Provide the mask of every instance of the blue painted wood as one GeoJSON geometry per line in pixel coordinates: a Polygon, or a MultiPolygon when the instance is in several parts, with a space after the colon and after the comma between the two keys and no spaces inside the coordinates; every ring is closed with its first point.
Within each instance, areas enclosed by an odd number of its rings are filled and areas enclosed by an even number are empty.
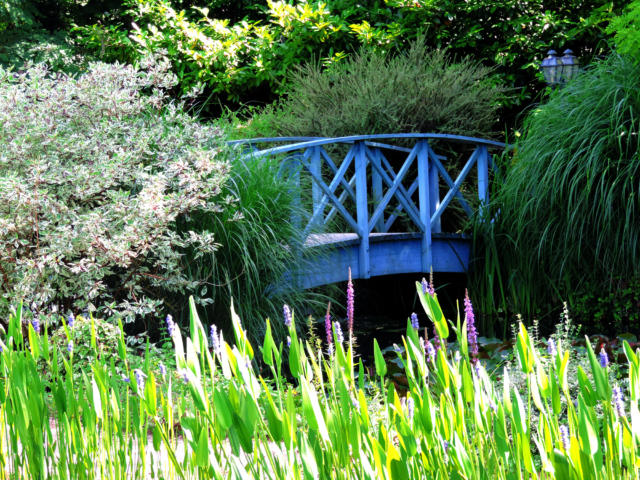
{"type": "MultiPolygon", "coordinates": [[[[432,160],[429,164],[429,199],[430,209],[429,218],[432,217],[440,206],[439,185],[438,169],[432,160]]],[[[429,222],[432,233],[441,233],[441,223],[440,216],[432,226],[430,220],[429,222]]],[[[431,157],[430,147],[428,147],[429,156],[431,157]]]]}
{"type": "MultiPolygon", "coordinates": [[[[472,216],[473,211],[464,198],[458,187],[455,187],[455,182],[451,178],[441,161],[440,157],[431,150],[431,157],[433,165],[436,167],[440,174],[447,184],[451,191],[453,191],[455,196],[463,209],[468,216],[472,216]]],[[[440,221],[438,216],[437,222],[440,221]]]]}
{"type": "Polygon", "coordinates": [[[446,208],[454,197],[459,191],[460,186],[476,162],[478,155],[478,148],[472,154],[455,181],[453,185],[447,193],[436,211],[431,218],[431,225],[439,219],[446,208]]]}
{"type": "MultiPolygon", "coordinates": [[[[401,204],[394,209],[394,213],[390,215],[385,224],[384,228],[384,232],[388,232],[404,209],[403,205],[401,204]]],[[[419,184],[417,178],[411,185],[407,191],[407,197],[410,199],[418,188],[419,184]]]]}
{"type": "MultiPolygon", "coordinates": [[[[322,173],[322,157],[320,151],[322,147],[314,147],[309,149],[310,153],[310,171],[316,176],[320,178],[322,173]]],[[[319,208],[322,196],[322,191],[319,185],[315,181],[312,185],[312,203],[314,212],[319,208]]],[[[312,228],[316,227],[312,222],[311,227],[312,228]]]]}
{"type": "Polygon", "coordinates": [[[311,218],[305,231],[305,236],[309,231],[318,221],[324,214],[324,209],[329,202],[333,199],[333,205],[343,216],[346,211],[344,207],[344,198],[336,201],[334,195],[332,199],[327,193],[328,192],[333,195],[337,187],[343,180],[345,174],[354,159],[356,150],[353,146],[348,152],[340,167],[335,174],[328,188],[321,177],[310,172],[315,181],[314,184],[316,184],[325,191],[325,195],[321,199],[319,205],[314,210],[311,218]]]}
{"type": "MultiPolygon", "coordinates": [[[[371,183],[372,181],[372,196],[374,205],[378,204],[382,201],[383,195],[383,182],[382,177],[379,172],[382,168],[381,157],[381,152],[379,148],[368,148],[368,150],[371,154],[370,159],[372,166],[371,183]]],[[[385,224],[384,213],[374,226],[374,227],[377,232],[381,233],[385,231],[385,224]]]]}
{"type": "MultiPolygon", "coordinates": [[[[313,265],[304,272],[292,272],[287,278],[306,288],[347,279],[348,267],[352,268],[353,278],[367,278],[374,276],[413,272],[426,273],[432,269],[437,272],[465,272],[469,264],[470,243],[468,238],[440,233],[442,216],[453,199],[458,200],[467,214],[472,215],[473,211],[459,190],[474,165],[478,170],[478,195],[481,206],[488,201],[489,189],[488,166],[494,166],[488,149],[509,148],[500,142],[443,134],[384,134],[329,138],[301,137],[254,139],[232,142],[236,147],[254,149],[261,144],[298,142],[249,153],[238,160],[243,161],[249,156],[260,157],[277,154],[285,157],[281,171],[283,175],[293,175],[299,185],[301,174],[310,176],[312,186],[306,204],[312,206],[305,232],[308,236],[303,251],[322,251],[323,255],[313,258],[313,265]],[[446,158],[435,154],[428,142],[433,139],[473,145],[475,149],[454,182],[445,167],[446,158]],[[333,224],[337,214],[346,220],[346,232],[317,234],[315,226],[333,224]],[[351,145],[343,161],[335,162],[323,147],[332,144],[351,145]],[[385,156],[384,151],[404,152],[406,157],[398,170],[385,156]],[[404,232],[388,233],[400,215],[405,215],[404,232]],[[395,139],[414,140],[413,148],[396,146],[385,141],[395,139]],[[448,188],[443,199],[440,195],[440,177],[448,188]],[[386,218],[385,210],[393,206],[393,213],[386,218]]],[[[301,219],[291,219],[299,224],[301,219]]]]}
{"type": "Polygon", "coordinates": [[[487,148],[483,145],[478,147],[479,152],[477,164],[478,190],[478,195],[480,202],[480,210],[489,202],[489,181],[488,177],[489,161],[489,156],[487,148]]]}
{"type": "Polygon", "coordinates": [[[428,146],[426,141],[419,141],[416,146],[418,150],[417,156],[418,168],[419,198],[419,203],[420,219],[424,227],[421,240],[421,263],[422,271],[426,272],[431,270],[433,266],[431,248],[431,240],[432,242],[430,223],[431,213],[429,183],[429,153],[428,146]]]}
{"type": "MultiPolygon", "coordinates": [[[[488,140],[464,136],[444,134],[399,133],[397,134],[388,134],[366,135],[316,139],[293,144],[281,146],[263,150],[254,154],[260,156],[284,153],[295,150],[299,150],[322,145],[342,143],[352,143],[364,140],[369,141],[373,140],[396,139],[423,139],[427,140],[434,139],[446,140],[457,143],[463,143],[475,145],[484,145],[491,147],[503,149],[508,148],[505,143],[488,140]]],[[[277,139],[270,139],[256,139],[254,140],[273,141],[277,141],[277,139]]]]}
{"type": "MultiPolygon", "coordinates": [[[[333,161],[326,151],[321,147],[319,147],[324,160],[336,176],[338,176],[339,169],[338,168],[333,161]]],[[[353,189],[353,185],[350,184],[344,180],[344,175],[341,175],[340,185],[346,190],[351,199],[355,201],[356,199],[355,193],[353,189]]]]}
{"type": "Polygon", "coordinates": [[[358,142],[356,145],[356,153],[355,157],[356,167],[356,201],[358,232],[360,244],[359,249],[359,278],[370,278],[369,239],[369,227],[367,193],[367,166],[368,160],[365,149],[366,148],[363,142],[358,142]]]}
{"type": "MultiPolygon", "coordinates": [[[[344,205],[344,201],[346,200],[347,195],[352,195],[348,192],[353,192],[353,188],[355,187],[355,175],[353,175],[348,183],[350,190],[348,191],[343,191],[340,195],[338,199],[340,203],[344,205]]],[[[330,225],[338,211],[336,207],[331,207],[331,208],[325,219],[323,223],[326,225],[330,225]]],[[[353,197],[354,203],[356,199],[355,197],[355,193],[353,193],[353,197]]]]}
{"type": "MultiPolygon", "coordinates": [[[[422,270],[421,262],[416,260],[420,257],[422,245],[421,234],[374,234],[370,235],[369,251],[370,265],[369,277],[410,273],[429,273],[422,270]]],[[[354,234],[352,239],[339,245],[335,243],[313,247],[321,249],[322,253],[311,260],[304,273],[300,273],[299,283],[304,289],[344,281],[348,280],[348,267],[352,269],[352,278],[357,279],[364,278],[360,271],[358,260],[359,252],[358,237],[354,234]]],[[[470,239],[460,236],[434,235],[432,241],[433,271],[438,272],[464,273],[468,270],[471,244],[470,239]]]]}
{"type": "MultiPolygon", "coordinates": [[[[418,152],[418,148],[416,145],[408,156],[401,168],[392,184],[387,191],[381,202],[376,208],[371,218],[369,225],[369,231],[371,231],[373,226],[382,216],[384,210],[401,185],[401,183],[408,172],[418,152]]],[[[424,227],[418,217],[418,221],[413,220],[418,226],[421,232],[424,231],[424,227]]],[[[407,210],[410,210],[407,205],[407,210]]]]}
{"type": "MultiPolygon", "coordinates": [[[[378,155],[382,162],[382,168],[378,169],[378,166],[372,163],[372,168],[378,172],[389,189],[386,195],[390,195],[389,199],[383,198],[374,211],[374,216],[377,215],[377,208],[381,209],[380,217],[382,217],[384,210],[388,204],[390,198],[395,196],[412,220],[418,226],[422,225],[417,209],[411,199],[411,196],[402,185],[402,179],[398,179],[398,175],[396,175],[383,154],[379,151],[378,155]],[[397,188],[398,192],[397,195],[390,189],[397,188]]],[[[413,160],[412,156],[416,153],[411,153],[405,162],[405,166],[410,167],[410,164],[413,160]]],[[[372,231],[375,224],[372,219],[369,226],[369,231],[372,231]]]]}
{"type": "MultiPolygon", "coordinates": [[[[306,159],[302,159],[301,161],[309,173],[312,178],[320,187],[333,203],[346,221],[350,224],[353,229],[357,231],[358,229],[358,225],[351,215],[346,209],[338,200],[333,193],[329,189],[323,181],[322,178],[313,173],[309,167],[306,159]]],[[[310,221],[305,230],[306,233],[309,233],[311,223],[310,221]]]]}

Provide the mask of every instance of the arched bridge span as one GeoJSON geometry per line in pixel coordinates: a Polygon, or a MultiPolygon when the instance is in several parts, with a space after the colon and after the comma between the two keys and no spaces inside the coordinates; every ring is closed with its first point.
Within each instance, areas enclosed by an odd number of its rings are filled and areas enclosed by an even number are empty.
{"type": "Polygon", "coordinates": [[[322,255],[314,256],[311,264],[295,276],[302,289],[346,280],[350,266],[354,279],[401,273],[466,272],[469,266],[470,238],[460,232],[464,222],[488,201],[490,170],[493,166],[491,152],[506,148],[504,143],[470,137],[442,134],[382,134],[333,138],[303,137],[262,138],[229,142],[243,149],[243,157],[278,156],[282,158],[281,174],[291,176],[303,189],[297,202],[308,207],[308,216],[291,219],[305,231],[305,248],[322,249],[322,255]]]}

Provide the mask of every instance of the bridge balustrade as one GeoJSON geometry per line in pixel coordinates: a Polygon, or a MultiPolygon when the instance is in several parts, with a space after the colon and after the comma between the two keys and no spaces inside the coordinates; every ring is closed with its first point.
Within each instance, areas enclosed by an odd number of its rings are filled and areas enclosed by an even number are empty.
{"type": "Polygon", "coordinates": [[[302,282],[304,287],[344,280],[348,266],[352,267],[355,279],[395,273],[442,271],[467,271],[469,261],[469,240],[462,235],[442,231],[442,217],[455,198],[465,216],[470,217],[489,200],[489,175],[492,164],[491,150],[501,150],[507,146],[503,143],[470,137],[442,134],[382,134],[333,138],[299,137],[263,138],[229,142],[244,151],[243,156],[261,157],[282,154],[281,174],[292,176],[299,185],[304,174],[310,179],[310,211],[304,227],[300,218],[292,219],[305,229],[306,246],[332,248],[337,252],[314,272],[308,272],[302,282]],[[475,190],[476,201],[470,205],[461,188],[475,167],[477,173],[475,185],[465,190],[475,190]],[[468,155],[463,163],[434,152],[434,145],[449,152],[461,151],[468,155]],[[461,167],[454,181],[445,165],[461,167]],[[340,232],[329,231],[341,222],[343,226],[340,232]],[[259,149],[259,146],[282,143],[275,147],[259,149]],[[447,189],[442,196],[441,185],[447,189]]]}

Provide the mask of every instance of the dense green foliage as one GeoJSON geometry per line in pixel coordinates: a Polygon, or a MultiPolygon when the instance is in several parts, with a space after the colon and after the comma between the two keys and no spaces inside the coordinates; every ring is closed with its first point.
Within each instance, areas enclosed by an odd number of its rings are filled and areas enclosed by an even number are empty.
{"type": "MultiPolygon", "coordinates": [[[[288,303],[301,312],[311,312],[319,300],[326,301],[325,296],[311,292],[296,290],[292,275],[304,271],[306,262],[312,258],[309,252],[303,257],[302,252],[303,245],[302,230],[292,219],[296,215],[303,219],[306,215],[293,201],[301,193],[292,179],[280,174],[281,159],[273,157],[239,159],[241,148],[236,148],[236,161],[231,164],[230,177],[222,188],[222,195],[233,200],[225,206],[224,210],[215,215],[191,215],[188,221],[179,222],[179,231],[197,230],[211,232],[217,245],[216,251],[200,255],[196,250],[188,255],[195,258],[188,262],[188,276],[194,280],[203,280],[200,296],[208,299],[204,314],[206,319],[214,321],[231,333],[230,304],[234,302],[236,311],[242,315],[252,340],[261,341],[264,333],[264,317],[278,318],[281,314],[283,304],[288,303]]],[[[283,330],[277,328],[278,338],[282,338],[283,330]]]]}
{"type": "MultiPolygon", "coordinates": [[[[545,305],[559,305],[563,299],[572,301],[573,293],[585,290],[606,296],[618,278],[630,283],[639,273],[640,238],[638,180],[640,173],[640,141],[638,135],[640,103],[640,66],[627,58],[614,55],[598,64],[552,95],[548,103],[540,106],[527,120],[523,135],[516,144],[513,157],[507,160],[504,182],[499,185],[491,214],[496,221],[480,223],[481,228],[492,232],[484,237],[498,246],[484,246],[488,253],[495,252],[492,261],[501,274],[502,292],[509,292],[512,311],[532,315],[545,305]]],[[[487,274],[487,270],[479,270],[479,275],[487,274]]]]}
{"type": "Polygon", "coordinates": [[[615,333],[624,333],[633,332],[637,334],[640,329],[640,279],[632,277],[618,278],[612,276],[607,278],[603,289],[602,282],[586,285],[580,290],[573,292],[570,296],[572,307],[572,313],[577,322],[581,323],[591,331],[598,332],[609,336],[615,333]]]}
{"type": "Polygon", "coordinates": [[[614,39],[617,51],[621,54],[631,55],[640,58],[640,1],[634,0],[627,7],[622,15],[612,19],[607,32],[616,34],[614,39]]]}
{"type": "Polygon", "coordinates": [[[503,83],[515,89],[511,101],[512,113],[531,100],[542,85],[537,79],[539,62],[548,48],[572,48],[587,62],[606,48],[604,28],[610,15],[621,10],[626,2],[600,0],[560,2],[520,1],[476,1],[448,0],[407,2],[396,0],[332,0],[321,2],[311,0],[243,2],[225,10],[220,2],[163,0],[126,0],[127,9],[119,21],[88,25],[79,30],[81,44],[104,59],[133,61],[151,52],[166,54],[178,76],[182,92],[204,87],[204,98],[225,102],[230,100],[245,102],[256,99],[269,100],[286,89],[286,80],[292,66],[320,59],[324,65],[331,65],[363,44],[384,51],[404,48],[413,40],[424,34],[430,48],[450,48],[452,54],[462,57],[472,55],[487,66],[496,67],[503,83]]]}
{"type": "Polygon", "coordinates": [[[488,68],[481,66],[469,59],[454,63],[444,51],[429,51],[420,38],[406,53],[393,56],[370,50],[364,50],[327,70],[317,63],[301,67],[292,75],[289,89],[277,106],[252,119],[247,131],[256,136],[323,136],[330,137],[397,132],[437,132],[490,138],[497,121],[497,111],[503,92],[488,68]]]}
{"type": "MultiPolygon", "coordinates": [[[[438,350],[408,321],[406,337],[393,355],[406,376],[407,388],[401,394],[389,380],[387,362],[374,342],[375,359],[368,373],[354,352],[354,337],[342,338],[338,323],[333,324],[332,348],[326,353],[297,338],[295,318],[289,318],[290,348],[274,342],[267,322],[267,334],[259,353],[248,340],[239,318],[232,311],[235,346],[229,345],[215,330],[209,338],[192,302],[190,336],[184,338],[178,330],[171,331],[177,369],[152,364],[148,357],[135,369],[121,334],[118,339],[118,364],[124,366],[124,373],[98,354],[99,340],[91,322],[91,369],[79,379],[73,376],[75,353],[62,349],[28,323],[25,337],[20,309],[11,316],[6,334],[0,338],[0,373],[4,379],[0,397],[0,422],[4,429],[0,452],[4,464],[0,479],[196,478],[345,479],[451,478],[507,480],[515,478],[579,480],[631,479],[638,477],[638,443],[640,383],[640,353],[625,342],[623,348],[629,381],[619,386],[605,352],[598,358],[587,339],[581,360],[559,340],[544,353],[520,324],[513,351],[514,365],[503,367],[500,385],[474,356],[472,339],[473,311],[468,303],[464,324],[446,322],[435,295],[423,292],[420,284],[416,285],[423,306],[441,336],[438,350]],[[455,330],[459,349],[444,341],[451,327],[455,330]],[[260,359],[271,373],[261,376],[252,364],[260,359]],[[297,384],[287,383],[283,371],[288,368],[297,384]],[[43,367],[51,371],[49,376],[38,375],[43,367]],[[55,359],[63,358],[63,369],[55,359]]],[[[74,326],[66,330],[71,341],[74,326]]]]}
{"type": "Polygon", "coordinates": [[[176,233],[175,222],[181,216],[198,212],[213,214],[221,208],[217,198],[229,171],[220,129],[201,125],[174,104],[165,102],[165,92],[176,80],[162,65],[151,62],[145,72],[131,67],[93,64],[87,73],[76,78],[48,73],[43,66],[32,67],[17,75],[0,69],[0,228],[0,311],[6,313],[9,298],[22,298],[32,311],[44,313],[55,307],[60,312],[105,306],[108,315],[113,311],[144,316],[161,308],[164,296],[171,292],[183,295],[193,292],[200,282],[187,276],[183,253],[188,247],[197,251],[196,257],[215,251],[216,246],[211,233],[203,231],[176,233]]]}

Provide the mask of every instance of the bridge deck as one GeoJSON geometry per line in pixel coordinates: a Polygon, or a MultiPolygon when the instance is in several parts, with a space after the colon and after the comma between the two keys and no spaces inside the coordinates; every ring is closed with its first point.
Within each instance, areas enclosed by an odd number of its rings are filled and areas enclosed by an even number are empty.
{"type": "MultiPolygon", "coordinates": [[[[318,255],[312,255],[312,263],[297,280],[303,289],[347,280],[349,266],[354,279],[376,276],[409,273],[424,273],[421,263],[421,247],[422,235],[418,233],[370,233],[368,256],[370,260],[368,276],[360,271],[359,257],[360,240],[356,234],[327,233],[310,235],[305,243],[305,247],[312,249],[322,248],[318,255]]],[[[433,271],[464,273],[468,269],[470,253],[470,241],[467,236],[458,234],[432,234],[433,271]]]]}

